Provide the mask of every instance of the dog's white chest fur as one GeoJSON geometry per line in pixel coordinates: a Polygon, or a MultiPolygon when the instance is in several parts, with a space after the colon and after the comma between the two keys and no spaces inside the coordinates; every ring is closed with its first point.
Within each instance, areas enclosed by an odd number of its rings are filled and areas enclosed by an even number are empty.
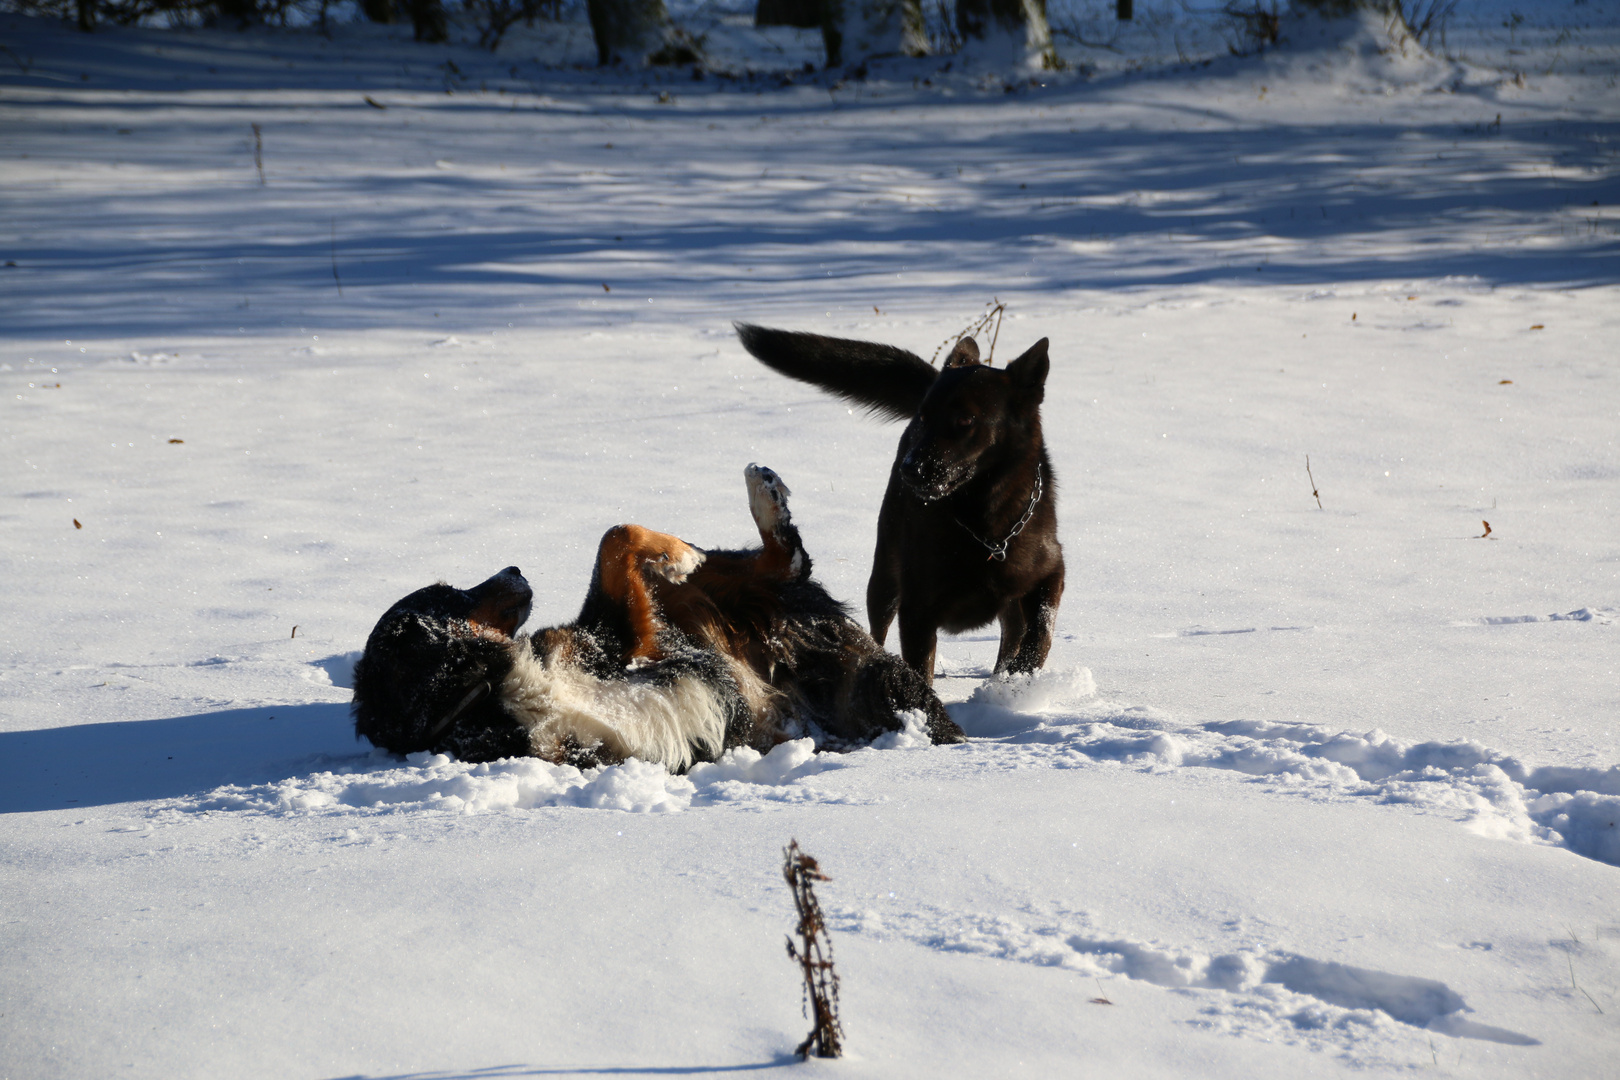
{"type": "Polygon", "coordinates": [[[695,760],[694,746],[712,758],[723,748],[727,711],[717,691],[700,677],[690,676],[659,682],[631,675],[624,679],[600,679],[563,660],[539,658],[525,639],[513,649],[514,665],[501,687],[502,700],[509,713],[528,729],[532,754],[549,759],[569,735],[586,748],[599,743],[612,755],[663,763],[672,770],[685,768],[695,760]]]}

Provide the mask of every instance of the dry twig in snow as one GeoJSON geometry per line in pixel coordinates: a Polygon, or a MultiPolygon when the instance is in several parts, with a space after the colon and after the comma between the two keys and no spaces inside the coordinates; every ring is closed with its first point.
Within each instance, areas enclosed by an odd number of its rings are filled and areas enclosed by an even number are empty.
{"type": "Polygon", "coordinates": [[[801,967],[805,985],[804,993],[806,1012],[813,1012],[814,1028],[794,1052],[807,1060],[813,1051],[816,1057],[831,1058],[842,1056],[842,1033],[837,1011],[839,978],[833,968],[831,943],[813,888],[813,882],[831,880],[820,872],[817,860],[803,853],[794,839],[785,850],[784,876],[790,887],[799,916],[795,933],[800,937],[797,944],[791,934],[787,939],[787,954],[801,967]]]}

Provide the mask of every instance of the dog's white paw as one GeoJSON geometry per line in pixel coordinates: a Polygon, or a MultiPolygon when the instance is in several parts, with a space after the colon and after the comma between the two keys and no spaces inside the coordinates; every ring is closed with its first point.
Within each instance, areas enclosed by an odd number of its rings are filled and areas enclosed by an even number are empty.
{"type": "Polygon", "coordinates": [[[705,561],[705,554],[690,545],[683,545],[685,550],[677,552],[665,552],[649,561],[648,565],[651,570],[672,583],[681,583],[705,561]]]}
{"type": "Polygon", "coordinates": [[[777,473],[767,467],[750,463],[744,470],[749,496],[750,508],[756,523],[762,532],[773,532],[790,521],[788,498],[792,493],[777,473]]]}

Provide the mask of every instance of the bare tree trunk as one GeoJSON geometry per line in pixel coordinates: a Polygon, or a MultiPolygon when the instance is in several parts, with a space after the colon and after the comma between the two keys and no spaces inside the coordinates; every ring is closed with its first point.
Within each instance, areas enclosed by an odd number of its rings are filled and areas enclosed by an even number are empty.
{"type": "Polygon", "coordinates": [[[1318,13],[1326,17],[1338,17],[1346,15],[1355,10],[1364,8],[1382,12],[1387,11],[1394,5],[1393,0],[1295,0],[1298,7],[1318,13]]]}
{"type": "Polygon", "coordinates": [[[1133,20],[1133,0],[1116,0],[1116,19],[1119,21],[1129,21],[1133,20]]]}
{"type": "Polygon", "coordinates": [[[755,21],[757,27],[784,25],[802,28],[821,27],[823,19],[823,0],[758,0],[755,21]]]}
{"type": "Polygon", "coordinates": [[[857,64],[878,56],[901,54],[919,56],[928,53],[928,43],[923,20],[921,0],[824,0],[822,27],[828,65],[857,64]]]}
{"type": "MultiPolygon", "coordinates": [[[[1384,17],[1392,36],[1397,42],[1410,39],[1415,41],[1416,37],[1406,19],[1406,5],[1399,0],[1294,0],[1295,8],[1301,12],[1313,14],[1325,19],[1336,19],[1348,17],[1359,11],[1369,11],[1384,17]]],[[[1429,23],[1425,23],[1423,28],[1428,29],[1429,23]]]]}
{"type": "Polygon", "coordinates": [[[974,50],[993,63],[1016,63],[1050,69],[1061,66],[1053,45],[1045,9],[1045,0],[957,0],[957,28],[965,43],[983,43],[974,50]]]}
{"type": "Polygon", "coordinates": [[[80,31],[88,33],[94,31],[96,20],[96,0],[77,0],[77,24],[80,31]]]}
{"type": "Polygon", "coordinates": [[[403,0],[412,21],[415,41],[435,43],[448,41],[448,25],[447,16],[441,0],[403,0]]]}
{"type": "Polygon", "coordinates": [[[587,11],[598,51],[599,63],[604,65],[623,62],[640,63],[652,52],[662,46],[673,29],[664,0],[587,0],[587,11]]]}
{"type": "Polygon", "coordinates": [[[369,21],[385,24],[394,23],[400,16],[394,0],[361,0],[360,6],[363,13],[369,21]]]}
{"type": "Polygon", "coordinates": [[[238,29],[247,27],[261,21],[261,14],[257,0],[217,0],[216,7],[221,17],[225,19],[234,20],[238,29]]]}

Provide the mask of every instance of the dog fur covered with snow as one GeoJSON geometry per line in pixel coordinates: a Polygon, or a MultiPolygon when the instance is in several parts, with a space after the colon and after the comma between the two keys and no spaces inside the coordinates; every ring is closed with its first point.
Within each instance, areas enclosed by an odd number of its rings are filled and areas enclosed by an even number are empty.
{"type": "Polygon", "coordinates": [[[1043,439],[1040,408],[1049,369],[1048,340],[1044,338],[1001,370],[982,363],[973,338],[961,338],[939,370],[913,353],[891,346],[739,324],[737,330],[745,348],[770,368],[892,418],[910,420],[899,444],[880,512],[866,606],[873,637],[881,644],[898,613],[901,654],[926,680],[932,681],[938,631],[963,632],[999,619],[1001,636],[995,671],[1028,672],[1041,668],[1049,652],[1065,576],[1063,553],[1057,537],[1056,481],[1043,439]]]}
{"type": "Polygon", "coordinates": [[[911,668],[883,650],[811,576],[811,562],[787,510],[787,487],[768,469],[750,465],[745,476],[762,546],[745,551],[706,551],[637,525],[620,525],[604,534],[583,607],[574,622],[524,635],[517,632],[529,614],[532,590],[515,566],[466,591],[441,583],[416,591],[392,606],[375,627],[355,668],[353,713],[357,734],[397,754],[431,749],[473,762],[523,755],[585,767],[636,757],[680,770],[740,745],[766,751],[785,739],[811,735],[822,748],[841,750],[903,727],[902,713],[920,715],[933,742],[960,742],[965,738],[926,683],[911,668]]]}

